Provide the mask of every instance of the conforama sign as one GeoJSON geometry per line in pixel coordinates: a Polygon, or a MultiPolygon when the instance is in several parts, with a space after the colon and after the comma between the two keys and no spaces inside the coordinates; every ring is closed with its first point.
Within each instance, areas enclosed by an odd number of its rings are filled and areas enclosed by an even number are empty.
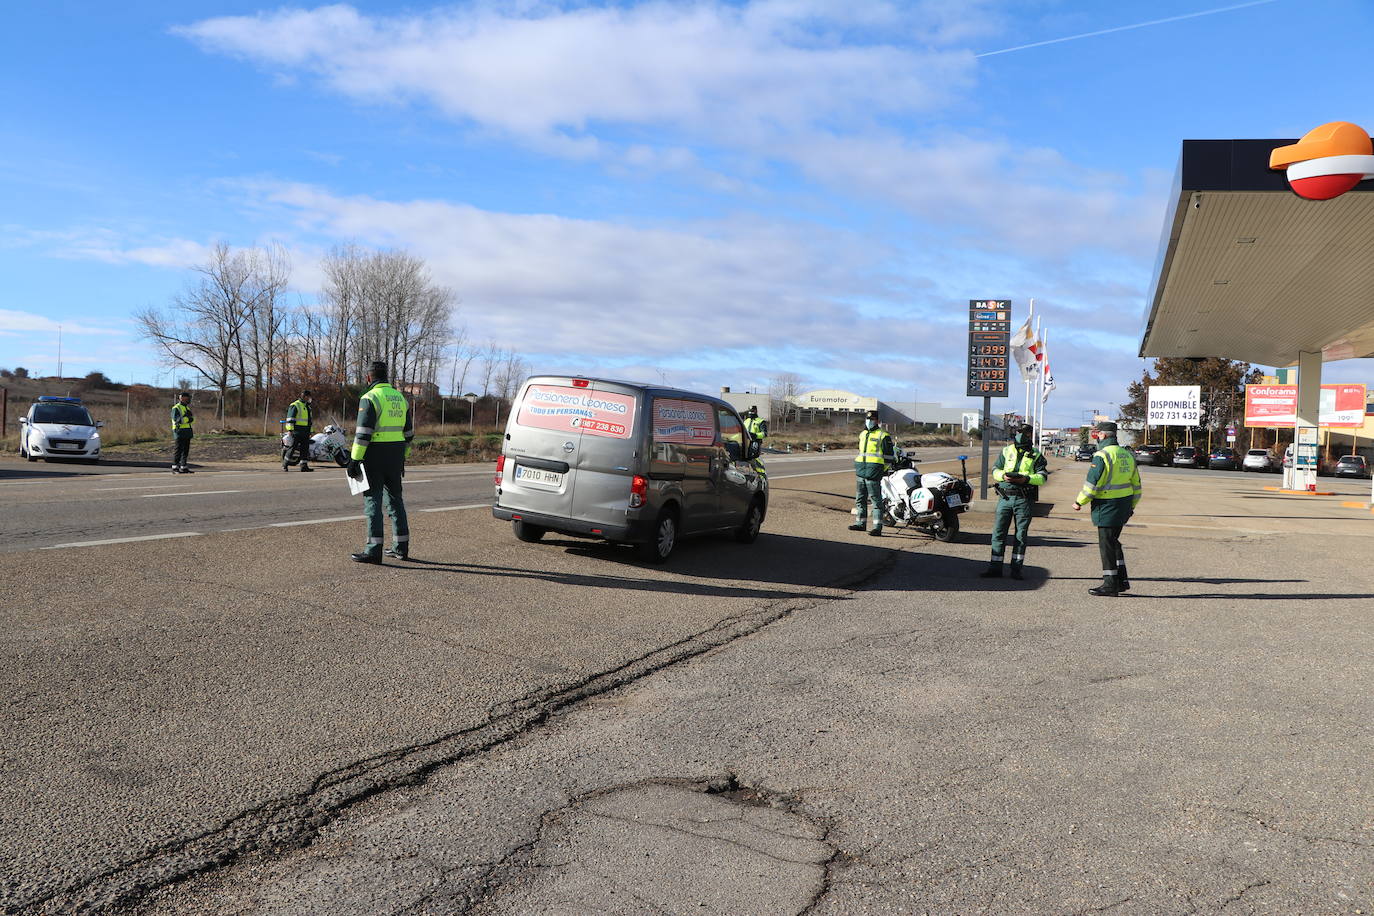
{"type": "Polygon", "coordinates": [[[1338,121],[1324,124],[1308,132],[1298,143],[1273,149],[1270,156],[1270,168],[1285,170],[1291,189],[1300,196],[1312,200],[1329,200],[1344,194],[1363,180],[1374,177],[1374,143],[1364,129],[1353,123],[1338,121]]]}

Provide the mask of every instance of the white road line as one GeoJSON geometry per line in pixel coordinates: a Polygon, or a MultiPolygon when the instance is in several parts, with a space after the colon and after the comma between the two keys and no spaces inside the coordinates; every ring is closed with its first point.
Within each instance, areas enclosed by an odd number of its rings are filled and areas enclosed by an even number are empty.
{"type": "Polygon", "coordinates": [[[85,542],[74,542],[48,546],[40,549],[51,549],[72,548],[115,544],[197,536],[201,536],[201,532],[180,532],[165,534],[89,541],[85,542]]]}
{"type": "MultiPolygon", "coordinates": [[[[367,516],[350,516],[288,522],[276,523],[272,523],[266,527],[288,527],[319,524],[346,521],[353,521],[365,519],[367,516]]],[[[247,529],[229,529],[232,530],[249,530],[247,529]]]]}
{"type": "Polygon", "coordinates": [[[490,501],[484,503],[434,508],[428,508],[417,510],[421,512],[441,512],[482,508],[490,508],[492,504],[490,501]]]}
{"type": "Polygon", "coordinates": [[[219,490],[217,491],[199,491],[183,493],[142,494],[140,498],[160,498],[180,496],[193,496],[223,494],[239,493],[242,490],[219,490]]]}
{"type": "Polygon", "coordinates": [[[190,484],[169,484],[147,485],[128,487],[113,487],[93,488],[90,492],[101,492],[130,490],[161,489],[193,486],[190,484]]]}

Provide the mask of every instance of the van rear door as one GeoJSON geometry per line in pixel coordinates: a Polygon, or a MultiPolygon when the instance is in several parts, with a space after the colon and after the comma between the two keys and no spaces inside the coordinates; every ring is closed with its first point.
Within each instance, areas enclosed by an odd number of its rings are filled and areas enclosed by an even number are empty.
{"type": "Polygon", "coordinates": [[[524,384],[508,422],[504,450],[508,463],[504,476],[500,503],[503,508],[565,518],[574,517],[574,497],[577,476],[573,464],[582,436],[580,425],[582,413],[577,406],[587,389],[575,387],[571,378],[534,377],[524,384]]]}
{"type": "Polygon", "coordinates": [[[573,515],[579,520],[596,525],[623,526],[627,523],[632,479],[647,463],[643,452],[647,420],[644,409],[645,393],[636,386],[593,380],[587,389],[580,389],[578,428],[581,434],[570,461],[576,481],[573,515]]]}

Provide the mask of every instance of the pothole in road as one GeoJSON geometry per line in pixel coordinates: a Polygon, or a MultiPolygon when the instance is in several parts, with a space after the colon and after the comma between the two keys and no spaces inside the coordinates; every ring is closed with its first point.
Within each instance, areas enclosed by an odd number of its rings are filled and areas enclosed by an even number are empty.
{"type": "Polygon", "coordinates": [[[544,815],[536,841],[514,853],[487,877],[485,893],[465,912],[487,915],[566,911],[618,914],[669,913],[719,914],[799,914],[807,911],[829,890],[829,868],[839,857],[823,826],[788,807],[783,800],[760,789],[743,786],[731,776],[711,782],[651,781],[598,790],[544,815]]]}

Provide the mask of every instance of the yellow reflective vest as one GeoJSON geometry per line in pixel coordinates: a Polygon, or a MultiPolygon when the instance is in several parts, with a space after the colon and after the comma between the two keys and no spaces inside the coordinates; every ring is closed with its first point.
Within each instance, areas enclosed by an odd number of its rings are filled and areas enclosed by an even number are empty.
{"type": "Polygon", "coordinates": [[[1139,502],[1142,492],[1140,477],[1133,454],[1127,449],[1115,443],[1101,447],[1095,457],[1101,457],[1103,464],[1101,472],[1094,478],[1091,472],[1076,500],[1077,504],[1084,505],[1093,500],[1110,500],[1132,498],[1132,508],[1139,502]]]}
{"type": "Polygon", "coordinates": [[[193,425],[194,419],[191,409],[187,406],[178,402],[173,404],[171,411],[172,427],[174,431],[185,430],[191,430],[193,425]]]}
{"type": "Polygon", "coordinates": [[[360,400],[359,416],[350,458],[361,461],[365,457],[368,446],[373,443],[409,442],[411,435],[408,406],[404,396],[387,382],[379,382],[364,392],[360,400]]]}
{"type": "Polygon", "coordinates": [[[287,430],[309,428],[311,425],[310,406],[301,399],[297,399],[289,406],[286,421],[287,430]]]}

